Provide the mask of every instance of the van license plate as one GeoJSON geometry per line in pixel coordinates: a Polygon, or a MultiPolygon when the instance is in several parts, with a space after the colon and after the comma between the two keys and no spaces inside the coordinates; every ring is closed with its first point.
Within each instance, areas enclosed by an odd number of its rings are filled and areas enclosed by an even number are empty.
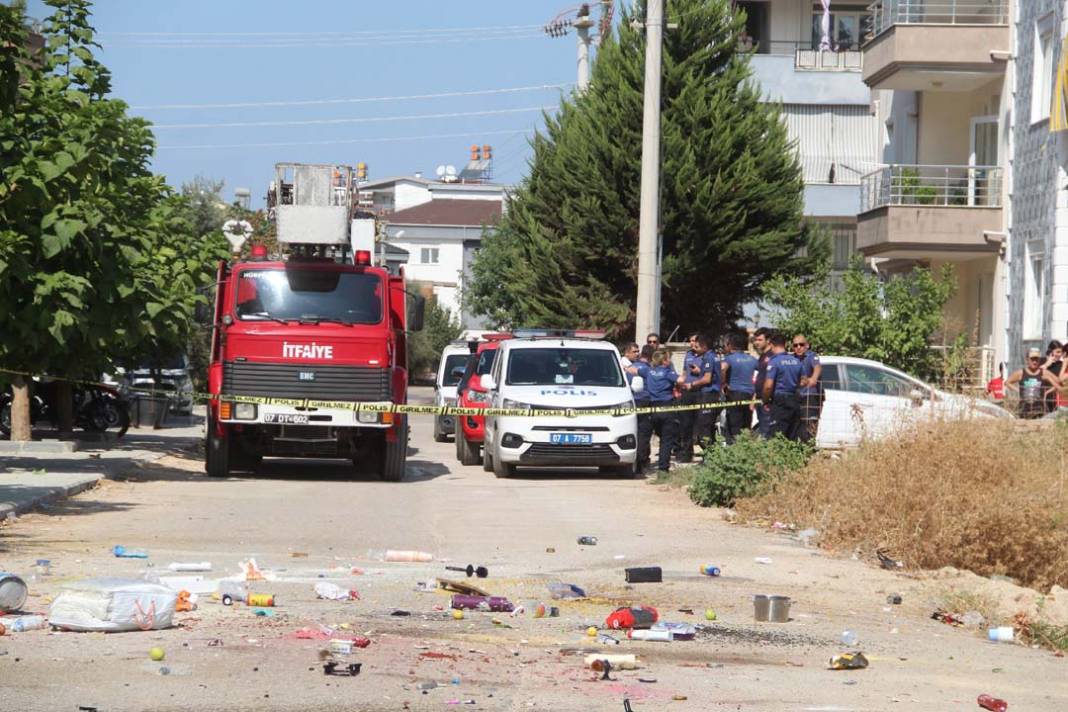
{"type": "Polygon", "coordinates": [[[588,444],[592,443],[592,435],[588,433],[552,433],[550,436],[550,442],[556,444],[588,444]]]}
{"type": "Polygon", "coordinates": [[[270,413],[265,413],[263,417],[265,423],[294,424],[308,424],[308,416],[303,414],[292,414],[270,413]]]}

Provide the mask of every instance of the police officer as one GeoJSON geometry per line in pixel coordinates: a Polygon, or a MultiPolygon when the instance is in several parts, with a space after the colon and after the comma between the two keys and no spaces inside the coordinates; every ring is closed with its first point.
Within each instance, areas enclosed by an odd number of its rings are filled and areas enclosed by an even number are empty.
{"type": "MultiPolygon", "coordinates": [[[[633,392],[635,407],[641,409],[649,406],[649,397],[647,387],[651,358],[656,349],[652,346],[647,344],[641,348],[639,358],[631,364],[635,375],[628,378],[632,384],[635,377],[640,377],[642,381],[642,388],[633,392]]],[[[637,416],[638,430],[637,457],[639,469],[643,469],[650,463],[651,439],[653,429],[649,413],[639,413],[637,416]]]]}
{"type": "Polygon", "coordinates": [[[802,377],[802,363],[798,358],[786,352],[786,339],[781,333],[776,332],[770,337],[772,355],[768,362],[763,391],[764,402],[770,402],[770,418],[766,437],[770,438],[780,433],[790,440],[797,440],[800,426],[800,401],[798,391],[802,377]]]}
{"type": "MultiPolygon", "coordinates": [[[[753,345],[758,354],[757,366],[754,375],[754,388],[759,397],[763,398],[765,380],[768,362],[772,354],[770,338],[774,331],[767,327],[760,327],[753,333],[753,345]]],[[[770,404],[758,404],[756,408],[757,420],[757,431],[763,437],[767,437],[770,418],[770,404]]]]}
{"type": "Polygon", "coordinates": [[[819,357],[811,348],[808,339],[802,334],[794,335],[791,345],[794,356],[801,360],[803,366],[799,392],[801,405],[799,438],[805,442],[810,442],[816,439],[824,397],[820,381],[822,370],[819,357]]]}
{"type": "MultiPolygon", "coordinates": [[[[680,382],[680,405],[689,406],[698,405],[702,402],[700,382],[705,373],[704,347],[699,343],[699,335],[695,333],[689,337],[690,348],[684,357],[682,378],[680,382]]],[[[693,459],[693,447],[697,425],[697,410],[683,410],[678,414],[679,426],[679,437],[676,458],[679,463],[690,463],[693,459]]]]}
{"type": "MultiPolygon", "coordinates": [[[[645,382],[645,386],[650,407],[673,405],[675,384],[681,380],[672,366],[669,353],[663,349],[658,349],[653,353],[645,382]]],[[[674,413],[668,412],[653,413],[649,417],[645,424],[638,423],[643,428],[638,439],[648,442],[653,429],[660,431],[660,443],[658,455],[658,471],[665,472],[669,471],[671,454],[677,438],[678,422],[674,413]]]]}
{"type": "MultiPolygon", "coordinates": [[[[733,333],[728,336],[726,347],[727,354],[722,361],[723,376],[722,381],[725,385],[725,401],[736,402],[752,401],[754,397],[754,376],[758,360],[746,351],[747,339],[743,333],[733,333]]],[[[741,432],[751,427],[753,408],[750,403],[728,406],[726,410],[726,426],[725,439],[728,444],[732,444],[741,432]]]]}
{"type": "MultiPolygon", "coordinates": [[[[697,335],[696,350],[702,357],[701,377],[689,385],[691,389],[698,389],[700,394],[699,403],[706,404],[717,404],[721,399],[722,385],[720,360],[712,347],[712,338],[705,334],[697,335]]],[[[693,432],[694,440],[706,449],[715,444],[715,421],[719,411],[711,407],[696,412],[696,420],[693,432]]]]}

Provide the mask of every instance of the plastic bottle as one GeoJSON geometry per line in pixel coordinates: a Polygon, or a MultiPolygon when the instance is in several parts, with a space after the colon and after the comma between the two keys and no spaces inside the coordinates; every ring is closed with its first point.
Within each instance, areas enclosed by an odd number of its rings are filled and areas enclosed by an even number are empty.
{"type": "Polygon", "coordinates": [[[573,584],[556,582],[546,584],[552,598],[556,600],[584,598],[587,596],[585,590],[573,584]]]}
{"type": "Polygon", "coordinates": [[[591,536],[580,536],[577,540],[577,544],[585,546],[593,546],[597,545],[598,541],[597,537],[591,536]]]}
{"type": "Polygon", "coordinates": [[[147,551],[139,549],[128,549],[121,545],[115,545],[112,550],[115,557],[122,558],[132,558],[147,559],[148,555],[147,551]]]}
{"type": "Polygon", "coordinates": [[[755,563],[761,564],[768,565],[772,564],[772,559],[769,557],[755,557],[754,559],[755,563]]]}
{"type": "Polygon", "coordinates": [[[35,565],[35,571],[37,575],[43,576],[47,576],[51,575],[51,562],[47,559],[37,559],[35,565]]]}
{"type": "Polygon", "coordinates": [[[414,550],[386,550],[382,558],[385,562],[420,563],[432,562],[434,558],[433,554],[426,552],[414,550]]]}
{"type": "Polygon", "coordinates": [[[627,638],[634,640],[640,640],[664,642],[672,642],[672,632],[665,630],[632,630],[628,631],[627,638]]]}
{"type": "Polygon", "coordinates": [[[847,630],[842,633],[840,638],[843,645],[848,647],[852,647],[856,645],[858,638],[857,634],[853,631],[847,630]]]}
{"type": "Polygon", "coordinates": [[[1013,642],[1014,638],[1014,629],[1010,625],[988,629],[988,639],[992,642],[1013,642]]]}
{"type": "Polygon", "coordinates": [[[702,565],[699,570],[701,574],[712,577],[716,577],[720,575],[721,571],[719,567],[712,565],[702,565]]]}
{"type": "Polygon", "coordinates": [[[982,708],[994,712],[1006,712],[1008,708],[1007,702],[1003,700],[987,694],[982,694],[978,696],[977,701],[978,705],[982,708]]]}
{"type": "Polygon", "coordinates": [[[27,615],[18,617],[9,628],[14,632],[22,632],[32,630],[44,629],[49,626],[45,617],[41,615],[27,615]]]}
{"type": "Polygon", "coordinates": [[[173,572],[207,572],[212,570],[212,566],[210,562],[205,561],[203,562],[189,562],[185,563],[177,562],[169,564],[168,569],[173,572]]]}

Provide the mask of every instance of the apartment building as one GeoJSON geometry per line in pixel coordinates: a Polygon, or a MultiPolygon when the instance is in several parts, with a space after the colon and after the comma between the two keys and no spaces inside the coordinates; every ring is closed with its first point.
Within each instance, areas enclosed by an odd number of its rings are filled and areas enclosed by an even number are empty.
{"type": "Polygon", "coordinates": [[[877,117],[880,136],[880,166],[862,177],[857,225],[857,247],[877,271],[889,277],[924,265],[937,272],[951,264],[959,288],[944,313],[946,343],[963,334],[974,348],[976,376],[982,382],[994,374],[995,364],[1008,358],[1007,305],[1010,293],[1008,234],[1009,218],[1007,169],[1013,141],[1013,43],[1010,0],[878,0],[869,6],[870,20],[861,48],[863,82],[872,90],[872,111],[877,117]]]}
{"type": "Polygon", "coordinates": [[[1019,0],[1014,8],[1015,52],[1015,90],[1012,164],[1011,219],[1007,249],[1009,294],[1007,302],[1007,327],[1008,361],[1015,367],[1021,364],[1028,348],[1037,347],[1043,350],[1050,339],[1068,340],[1068,126],[1066,119],[1064,82],[1068,80],[1065,45],[1068,34],[1068,21],[1065,0],[1019,0]]]}
{"type": "Polygon", "coordinates": [[[822,4],[809,0],[749,0],[736,3],[746,14],[745,46],[752,49],[751,68],[767,99],[781,103],[789,135],[796,142],[805,181],[804,214],[808,220],[822,224],[831,234],[833,268],[844,270],[856,250],[857,214],[860,210],[859,186],[862,177],[877,165],[879,150],[878,124],[872,112],[871,92],[862,80],[861,40],[869,25],[866,3],[833,2],[824,39],[822,4]]]}

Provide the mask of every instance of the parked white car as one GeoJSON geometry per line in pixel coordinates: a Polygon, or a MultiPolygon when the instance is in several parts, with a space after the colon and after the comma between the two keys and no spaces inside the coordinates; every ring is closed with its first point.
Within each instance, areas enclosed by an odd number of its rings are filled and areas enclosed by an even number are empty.
{"type": "Polygon", "coordinates": [[[816,443],[823,448],[838,448],[856,445],[863,439],[883,437],[902,427],[929,420],[983,417],[1010,418],[1015,417],[999,405],[981,398],[943,392],[903,372],[878,362],[859,358],[839,356],[820,356],[823,369],[821,379],[825,394],[816,443]]]}
{"type": "MultiPolygon", "coordinates": [[[[515,338],[502,341],[492,371],[481,378],[481,384],[490,394],[490,407],[499,408],[563,410],[593,408],[633,407],[633,394],[623,373],[617,348],[604,340],[562,337],[515,338]]],[[[544,417],[486,416],[483,467],[501,477],[512,476],[517,466],[593,466],[620,476],[632,476],[635,471],[637,436],[637,418],[633,413],[625,415],[600,415],[544,417]]]]}
{"type": "MultiPolygon", "coordinates": [[[[453,342],[445,347],[440,359],[435,384],[434,406],[455,406],[457,399],[457,385],[463,375],[468,360],[471,356],[471,348],[467,342],[453,342]]],[[[435,416],[434,425],[434,439],[438,442],[446,442],[455,429],[455,417],[450,415],[435,416]]]]}

